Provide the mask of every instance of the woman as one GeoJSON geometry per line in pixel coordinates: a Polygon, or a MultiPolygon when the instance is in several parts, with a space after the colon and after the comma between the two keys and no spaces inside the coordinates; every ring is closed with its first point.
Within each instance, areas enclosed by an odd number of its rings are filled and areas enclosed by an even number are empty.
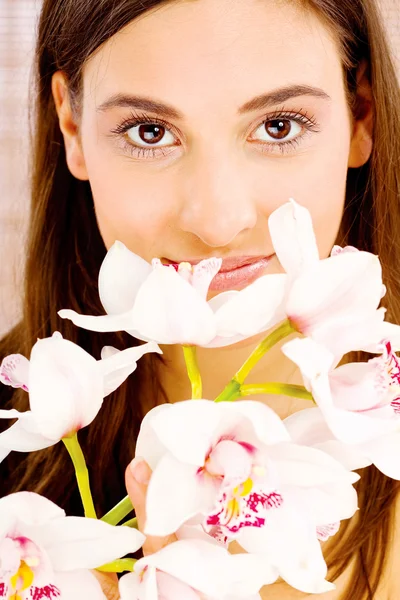
{"type": "MultiPolygon", "coordinates": [[[[380,255],[388,288],[385,304],[390,321],[400,323],[400,283],[395,269],[400,257],[397,239],[400,192],[400,92],[375,0],[302,0],[297,2],[206,0],[194,2],[161,2],[154,0],[44,0],[36,52],[37,98],[32,160],[32,207],[23,318],[1,343],[0,358],[15,351],[27,355],[38,337],[49,337],[56,329],[97,357],[106,343],[122,348],[133,344],[128,334],[99,334],[79,329],[58,317],[57,310],[68,307],[85,314],[103,314],[96,287],[99,268],[107,250],[117,239],[148,261],[157,256],[170,263],[220,256],[224,259],[223,273],[214,279],[214,293],[242,288],[259,275],[281,270],[273,251],[267,225],[268,214],[292,197],[311,210],[321,257],[327,256],[336,240],[380,255]],[[238,269],[246,262],[254,267],[238,269]]],[[[180,347],[163,347],[163,360],[148,354],[132,377],[104,405],[100,417],[81,435],[99,514],[105,512],[125,495],[124,469],[134,454],[135,441],[142,416],[157,403],[178,401],[190,396],[180,347]]],[[[400,595],[400,580],[390,571],[400,531],[394,532],[398,484],[369,467],[358,484],[360,513],[344,526],[325,551],[331,578],[337,581],[337,591],[322,598],[347,600],[388,599],[400,595]]],[[[36,490],[63,506],[70,515],[82,512],[68,455],[59,446],[24,457],[14,452],[2,466],[2,494],[21,489],[36,490]]],[[[260,340],[255,339],[224,349],[198,351],[204,382],[204,397],[214,398],[260,340]]],[[[272,379],[294,383],[299,376],[276,348],[252,376],[255,381],[272,379]]],[[[141,484],[127,471],[127,486],[142,522],[148,472],[142,464],[141,484]]],[[[260,398],[284,417],[307,405],[282,397],[272,403],[271,398],[260,398]]],[[[266,588],[265,597],[289,599],[305,597],[280,582],[266,588]]],[[[6,387],[1,389],[2,405],[26,408],[27,397],[6,387]]],[[[149,553],[170,540],[150,540],[149,553]]]]}

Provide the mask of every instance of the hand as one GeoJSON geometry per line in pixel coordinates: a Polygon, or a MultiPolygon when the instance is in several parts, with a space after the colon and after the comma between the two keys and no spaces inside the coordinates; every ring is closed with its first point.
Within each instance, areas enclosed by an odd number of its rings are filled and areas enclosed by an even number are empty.
{"type": "MultiPolygon", "coordinates": [[[[141,459],[135,458],[126,470],[125,477],[126,488],[135,510],[138,523],[138,528],[142,533],[145,527],[146,515],[145,511],[147,488],[152,472],[146,462],[141,459]]],[[[118,577],[114,574],[109,574],[93,571],[100,584],[107,600],[119,600],[118,583],[118,577]]],[[[167,545],[177,540],[175,533],[165,537],[148,536],[142,549],[145,556],[156,552],[167,545]]]]}

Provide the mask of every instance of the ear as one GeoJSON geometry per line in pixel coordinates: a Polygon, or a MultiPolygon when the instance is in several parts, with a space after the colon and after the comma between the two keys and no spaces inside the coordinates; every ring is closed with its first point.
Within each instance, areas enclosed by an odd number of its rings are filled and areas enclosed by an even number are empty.
{"type": "Polygon", "coordinates": [[[57,71],[52,77],[52,92],[59,120],[60,129],[63,135],[68,167],[73,176],[81,180],[89,180],[79,134],[79,128],[73,113],[68,87],[68,82],[65,73],[61,71],[57,71]]]}
{"type": "Polygon", "coordinates": [[[357,89],[354,114],[353,115],[353,129],[349,157],[348,167],[353,168],[357,168],[363,166],[368,160],[371,154],[373,145],[373,100],[371,86],[368,76],[368,63],[364,60],[360,65],[357,74],[357,89]]]}

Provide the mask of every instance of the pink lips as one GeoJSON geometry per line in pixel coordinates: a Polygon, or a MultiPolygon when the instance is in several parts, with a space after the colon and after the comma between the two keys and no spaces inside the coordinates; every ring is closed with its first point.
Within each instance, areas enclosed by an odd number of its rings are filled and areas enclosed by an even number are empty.
{"type": "MultiPolygon", "coordinates": [[[[213,279],[210,286],[210,291],[219,291],[219,292],[244,288],[262,275],[274,255],[267,256],[247,257],[244,256],[224,259],[220,270],[213,279]]],[[[201,260],[186,260],[193,265],[197,264],[201,260]]],[[[170,262],[176,269],[178,268],[178,263],[174,263],[170,262]]]]}

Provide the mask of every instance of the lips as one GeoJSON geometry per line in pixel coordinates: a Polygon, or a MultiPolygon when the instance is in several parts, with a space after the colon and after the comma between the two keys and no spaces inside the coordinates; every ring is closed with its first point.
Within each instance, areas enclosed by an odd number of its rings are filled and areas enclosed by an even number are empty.
{"type": "MultiPolygon", "coordinates": [[[[234,257],[223,259],[223,261],[219,273],[223,273],[230,272],[245,266],[249,266],[253,264],[257,263],[261,260],[270,258],[270,256],[260,255],[258,256],[248,256],[234,257]]],[[[205,259],[186,259],[178,262],[186,262],[189,263],[193,266],[205,259]]],[[[165,263],[174,266],[177,270],[179,263],[175,262],[167,259],[165,263]]]]}

